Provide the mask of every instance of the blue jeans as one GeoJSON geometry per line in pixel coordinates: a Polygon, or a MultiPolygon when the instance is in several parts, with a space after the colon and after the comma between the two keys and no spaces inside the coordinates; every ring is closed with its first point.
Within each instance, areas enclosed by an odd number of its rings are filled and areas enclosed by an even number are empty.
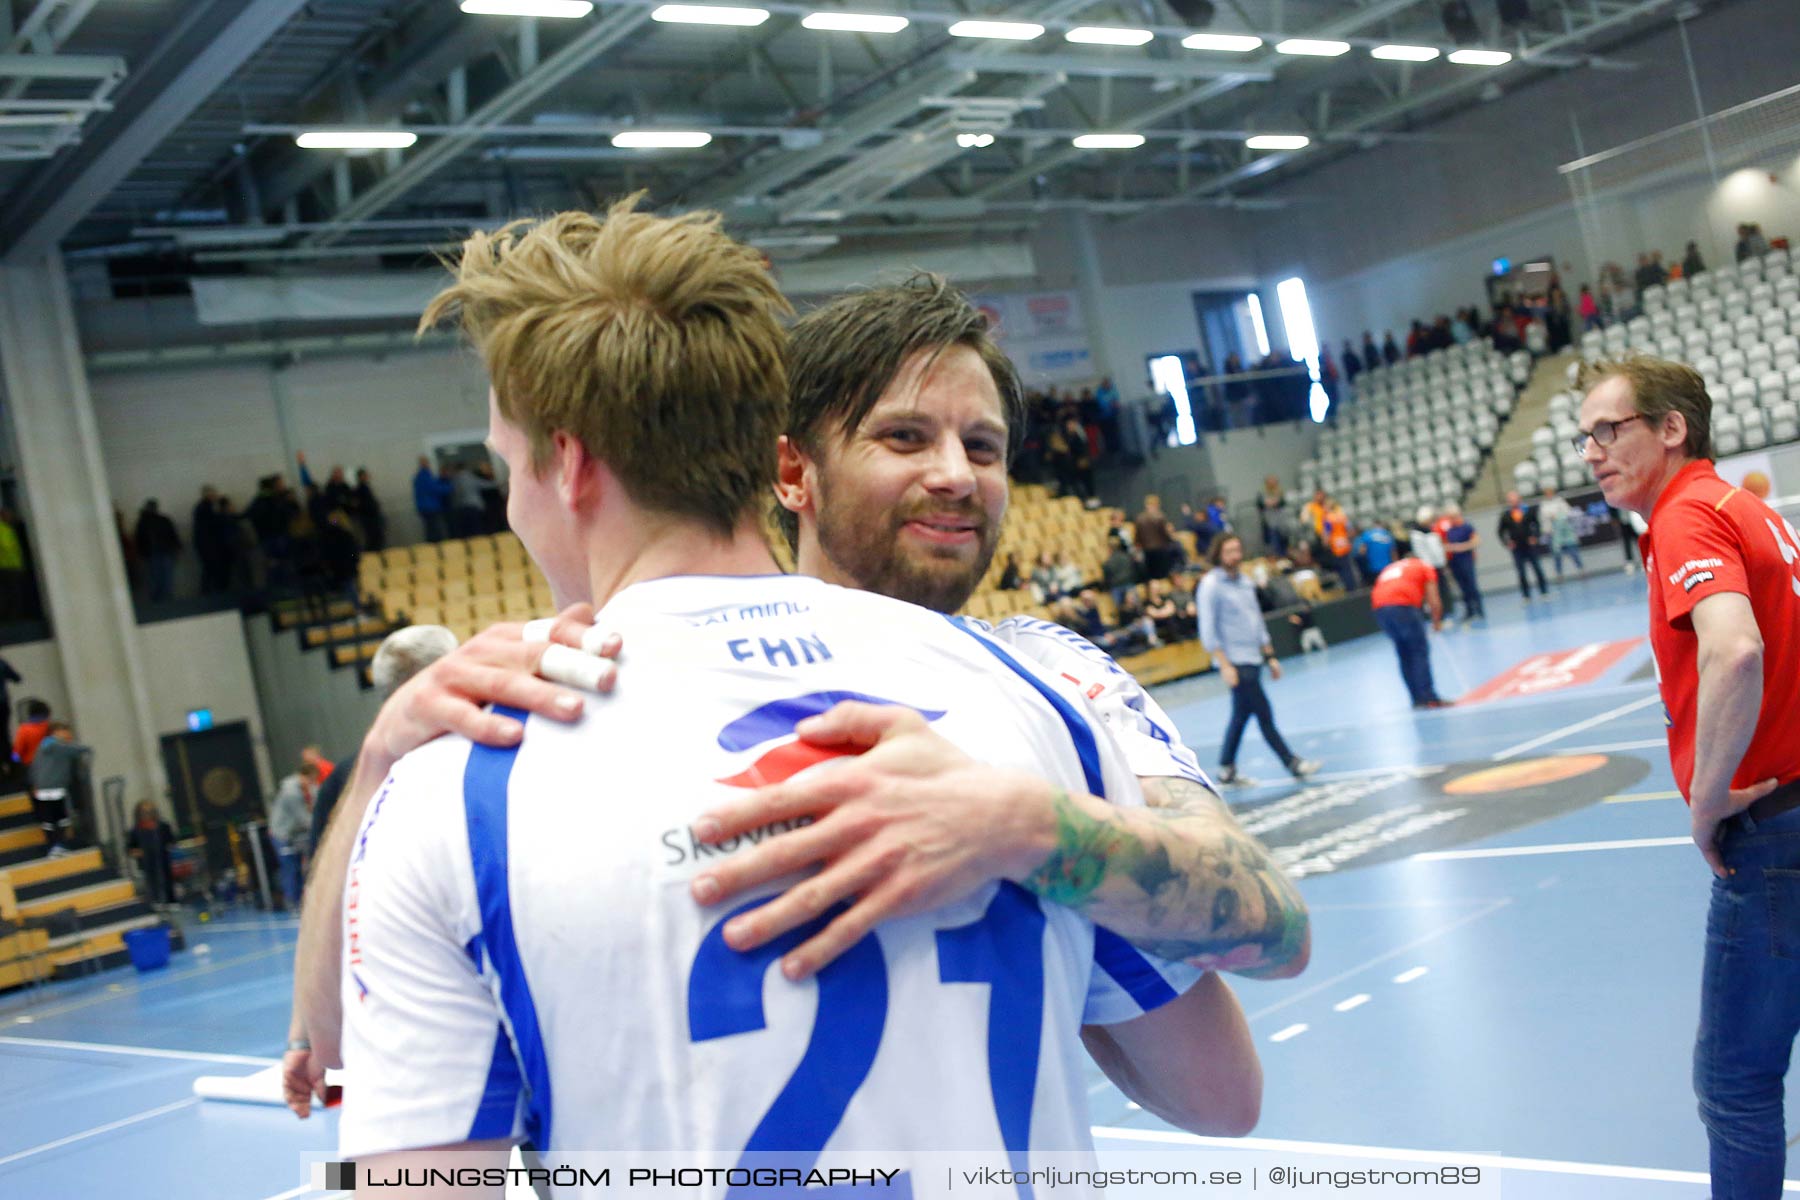
{"type": "Polygon", "coordinates": [[[1414,706],[1422,705],[1439,699],[1432,678],[1425,622],[1418,610],[1396,604],[1374,608],[1374,614],[1378,624],[1395,645],[1402,675],[1414,706]]]}
{"type": "Polygon", "coordinates": [[[278,850],[278,867],[280,884],[284,905],[297,912],[301,898],[303,877],[302,872],[302,854],[297,850],[283,850],[278,850]]]}
{"type": "Polygon", "coordinates": [[[1447,563],[1463,600],[1465,621],[1480,617],[1485,618],[1485,609],[1476,576],[1476,569],[1472,553],[1453,555],[1447,563]]]}
{"type": "Polygon", "coordinates": [[[1557,576],[1560,581],[1563,577],[1563,559],[1566,554],[1572,561],[1577,572],[1582,571],[1584,568],[1578,543],[1552,548],[1557,576]]]}
{"type": "Polygon", "coordinates": [[[1800,808],[1758,823],[1742,815],[1725,823],[1721,842],[1723,860],[1733,873],[1726,879],[1714,878],[1708,919],[1699,1029],[1694,1054],[1694,1083],[1701,1118],[1709,1134],[1713,1200],[1775,1200],[1781,1194],[1786,1150],[1783,1113],[1784,1081],[1796,1035],[1800,1033],[1800,808]]]}
{"type": "Polygon", "coordinates": [[[1275,725],[1272,707],[1260,681],[1262,664],[1236,664],[1239,680],[1238,685],[1231,689],[1231,711],[1221,751],[1220,764],[1226,767],[1234,766],[1243,734],[1249,721],[1254,718],[1265,741],[1282,762],[1291,769],[1297,758],[1282,738],[1275,725]]]}

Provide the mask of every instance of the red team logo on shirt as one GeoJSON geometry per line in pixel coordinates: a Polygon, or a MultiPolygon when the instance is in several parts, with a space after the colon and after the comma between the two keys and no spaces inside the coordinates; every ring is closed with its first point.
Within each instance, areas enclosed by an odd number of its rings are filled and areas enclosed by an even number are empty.
{"type": "Polygon", "coordinates": [[[859,755],[861,750],[815,746],[796,739],[795,730],[800,721],[825,713],[839,703],[847,701],[910,708],[930,723],[945,715],[943,710],[924,710],[889,699],[848,691],[822,691],[770,702],[733,721],[722,730],[717,740],[721,748],[733,752],[748,750],[779,739],[778,743],[741,771],[716,781],[730,787],[753,789],[782,782],[810,767],[833,758],[859,755]]]}

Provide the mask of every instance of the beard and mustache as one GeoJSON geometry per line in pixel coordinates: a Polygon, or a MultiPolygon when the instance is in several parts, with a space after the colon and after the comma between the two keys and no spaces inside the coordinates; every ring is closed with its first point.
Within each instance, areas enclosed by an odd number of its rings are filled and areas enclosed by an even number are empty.
{"type": "Polygon", "coordinates": [[[946,614],[959,612],[984,577],[997,548],[1000,527],[972,497],[963,504],[921,503],[890,511],[871,511],[852,504],[836,505],[827,498],[828,486],[822,475],[819,481],[818,532],[821,552],[860,588],[946,614]],[[925,523],[944,521],[969,525],[976,537],[973,556],[965,546],[931,544],[902,538],[903,526],[914,521],[925,523]]]}

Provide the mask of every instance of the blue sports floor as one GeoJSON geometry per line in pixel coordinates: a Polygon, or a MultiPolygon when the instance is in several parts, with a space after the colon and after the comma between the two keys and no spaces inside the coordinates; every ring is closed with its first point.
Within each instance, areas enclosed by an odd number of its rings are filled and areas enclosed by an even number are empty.
{"type": "MultiPolygon", "coordinates": [[[[1249,1145],[1303,1167],[1311,1154],[1366,1155],[1372,1149],[1498,1154],[1507,1200],[1652,1200],[1706,1197],[1706,1147],[1688,1083],[1709,876],[1687,838],[1685,811],[1673,791],[1645,644],[1635,645],[1593,681],[1560,690],[1423,714],[1410,711],[1389,643],[1376,636],[1297,661],[1270,691],[1282,730],[1300,753],[1323,760],[1323,772],[1304,790],[1288,783],[1252,728],[1239,767],[1267,783],[1232,793],[1246,820],[1306,866],[1301,886],[1315,914],[1313,963],[1297,981],[1233,983],[1251,1020],[1266,1074],[1264,1117],[1249,1145]],[[1454,776],[1474,781],[1457,796],[1453,820],[1434,784],[1454,776]],[[1498,780],[1472,771],[1514,763],[1498,780]]],[[[289,1200],[311,1197],[299,1156],[332,1149],[335,1117],[298,1122],[283,1109],[195,1101],[190,1084],[200,1074],[247,1074],[277,1059],[287,1027],[293,925],[243,916],[187,926],[191,948],[154,976],[123,972],[0,998],[0,1190],[6,1200],[100,1196],[289,1200]]],[[[1641,637],[1645,622],[1642,579],[1613,574],[1571,583],[1527,608],[1513,592],[1489,592],[1489,622],[1432,639],[1438,690],[1455,697],[1537,655],[1641,637]]],[[[1175,1150],[1212,1165],[1234,1152],[1174,1130],[1131,1106],[1095,1072],[1090,1104],[1102,1151],[1175,1150]]],[[[1216,677],[1161,688],[1160,699],[1204,761],[1214,760],[1228,705],[1216,677]]],[[[1789,1081],[1789,1127],[1800,1125],[1800,1087],[1789,1081]]]]}

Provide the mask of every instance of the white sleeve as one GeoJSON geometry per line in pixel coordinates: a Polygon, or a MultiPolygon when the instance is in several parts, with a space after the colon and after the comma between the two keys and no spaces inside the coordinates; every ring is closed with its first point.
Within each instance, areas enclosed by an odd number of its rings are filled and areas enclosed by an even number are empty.
{"type": "Polygon", "coordinates": [[[1196,755],[1182,743],[1173,722],[1135,679],[1093,643],[1060,626],[1028,618],[1011,618],[994,627],[993,634],[1035,665],[1076,685],[1122,751],[1133,774],[1141,778],[1181,777],[1219,791],[1201,767],[1196,755]]]}
{"type": "Polygon", "coordinates": [[[1126,1022],[1155,1010],[1184,994],[1202,978],[1205,972],[1186,963],[1167,960],[1148,954],[1109,930],[1095,926],[1094,959],[1082,1020],[1082,1024],[1105,1025],[1126,1022]]]}
{"type": "Polygon", "coordinates": [[[461,786],[467,743],[445,739],[402,759],[372,802],[358,835],[346,885],[343,980],[345,1099],[339,1130],[339,1151],[345,1158],[486,1139],[522,1137],[524,1129],[522,1076],[493,991],[483,974],[479,911],[472,872],[461,786]]]}

